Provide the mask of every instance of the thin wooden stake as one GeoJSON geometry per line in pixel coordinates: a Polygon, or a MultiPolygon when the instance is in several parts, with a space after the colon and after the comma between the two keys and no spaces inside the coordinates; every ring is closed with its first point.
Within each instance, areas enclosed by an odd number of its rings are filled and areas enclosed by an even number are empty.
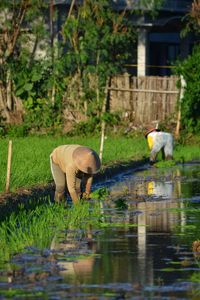
{"type": "Polygon", "coordinates": [[[103,152],[104,145],[105,133],[105,121],[103,120],[101,124],[101,137],[100,146],[99,157],[101,162],[102,162],[103,152]]]}
{"type": "Polygon", "coordinates": [[[184,96],[184,90],[186,86],[186,82],[181,74],[181,82],[180,93],[178,106],[177,121],[175,132],[175,137],[178,138],[180,134],[181,120],[181,106],[182,100],[184,96]]]}
{"type": "MultiPolygon", "coordinates": [[[[102,120],[101,125],[101,137],[100,146],[99,157],[102,163],[103,151],[104,147],[105,133],[106,124],[104,120],[102,120]]],[[[108,92],[108,85],[109,81],[108,79],[106,84],[105,91],[105,95],[103,104],[102,109],[102,117],[103,115],[106,111],[107,102],[108,92]]]]}
{"type": "Polygon", "coordinates": [[[12,142],[10,139],[8,147],[8,154],[7,167],[7,171],[6,186],[6,192],[9,192],[10,190],[10,178],[11,168],[12,152],[12,142]]]}

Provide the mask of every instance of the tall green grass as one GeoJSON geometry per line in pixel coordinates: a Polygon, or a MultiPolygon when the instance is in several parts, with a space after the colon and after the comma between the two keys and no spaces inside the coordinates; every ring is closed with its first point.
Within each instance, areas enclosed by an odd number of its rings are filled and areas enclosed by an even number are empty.
{"type": "MultiPolygon", "coordinates": [[[[99,152],[100,144],[100,136],[84,137],[70,137],[64,136],[60,137],[48,136],[30,136],[23,138],[12,138],[13,146],[10,189],[13,191],[20,187],[27,188],[34,185],[40,184],[44,184],[52,180],[49,162],[49,156],[51,152],[56,146],[64,144],[71,144],[75,143],[88,146],[99,152]]],[[[125,136],[108,136],[105,138],[103,157],[103,165],[113,164],[115,162],[133,160],[140,160],[149,156],[149,152],[144,135],[136,135],[131,137],[125,136]]],[[[175,144],[174,156],[174,160],[183,162],[195,159],[200,159],[200,144],[185,145],[175,144]]],[[[5,191],[7,161],[8,143],[8,139],[0,139],[0,164],[1,168],[0,175],[0,192],[5,191]]]]}

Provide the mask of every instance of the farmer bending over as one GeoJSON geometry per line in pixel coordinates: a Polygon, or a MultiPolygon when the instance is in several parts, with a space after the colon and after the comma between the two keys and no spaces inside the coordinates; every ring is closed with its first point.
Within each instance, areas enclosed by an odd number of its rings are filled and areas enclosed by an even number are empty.
{"type": "Polygon", "coordinates": [[[101,163],[98,154],[93,150],[87,147],[79,145],[61,145],[54,149],[50,156],[50,160],[51,170],[55,184],[56,188],[55,193],[55,201],[59,202],[64,199],[65,189],[66,185],[69,193],[72,199],[73,203],[77,203],[79,199],[83,197],[88,199],[90,192],[92,183],[93,175],[99,171],[101,163]],[[83,194],[82,188],[85,188],[85,192],[83,194]]]}
{"type": "Polygon", "coordinates": [[[148,145],[150,150],[150,164],[151,164],[155,163],[157,155],[161,150],[162,152],[162,158],[168,160],[174,159],[173,158],[173,138],[172,134],[165,132],[159,130],[155,128],[151,128],[145,133],[145,137],[147,140],[148,145]]]}

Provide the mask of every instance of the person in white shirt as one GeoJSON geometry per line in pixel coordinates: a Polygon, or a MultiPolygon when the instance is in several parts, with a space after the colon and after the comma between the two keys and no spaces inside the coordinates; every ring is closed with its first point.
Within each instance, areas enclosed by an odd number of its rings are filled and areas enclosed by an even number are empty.
{"type": "Polygon", "coordinates": [[[145,138],[147,139],[148,146],[150,150],[150,163],[152,164],[156,162],[156,158],[159,152],[162,151],[162,158],[166,160],[172,160],[173,158],[173,135],[170,133],[164,132],[159,130],[155,128],[150,128],[152,129],[148,129],[145,134],[145,138]]]}

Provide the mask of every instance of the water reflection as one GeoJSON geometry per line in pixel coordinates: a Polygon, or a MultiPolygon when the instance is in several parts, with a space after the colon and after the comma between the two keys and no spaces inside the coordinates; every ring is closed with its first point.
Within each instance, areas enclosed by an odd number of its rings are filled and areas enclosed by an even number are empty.
{"type": "MultiPolygon", "coordinates": [[[[77,295],[94,295],[97,297],[104,297],[108,292],[112,294],[115,300],[117,296],[121,299],[139,295],[146,297],[160,297],[168,295],[168,291],[170,291],[170,296],[177,298],[191,299],[191,291],[195,288],[193,284],[186,283],[192,274],[195,262],[194,261],[192,251],[192,244],[189,248],[186,243],[177,242],[177,234],[184,234],[188,216],[186,214],[184,210],[179,210],[185,207],[185,201],[190,195],[190,200],[197,196],[192,192],[189,196],[188,189],[194,191],[193,187],[199,179],[195,176],[194,168],[186,170],[178,169],[163,170],[151,169],[144,173],[144,172],[131,175],[124,175],[123,180],[117,182],[110,187],[111,196],[109,201],[102,203],[103,221],[110,221],[113,226],[100,232],[98,236],[95,235],[95,247],[90,249],[97,256],[89,257],[85,257],[82,262],[76,259],[76,264],[74,261],[61,263],[65,270],[61,272],[65,282],[79,283],[79,288],[75,287],[77,295]],[[123,200],[127,202],[125,207],[118,211],[115,205],[120,198],[120,206],[123,200]],[[126,227],[125,224],[136,224],[136,227],[126,227]],[[114,223],[122,224],[120,228],[115,228],[114,223]],[[178,224],[179,226],[179,232],[173,231],[178,224]],[[188,186],[187,193],[185,193],[186,184],[188,186]],[[171,269],[171,272],[166,272],[167,269],[171,269]]],[[[67,250],[69,255],[69,250],[65,243],[63,249],[67,250]]],[[[61,245],[54,247],[54,249],[60,249],[61,245]]],[[[198,192],[198,188],[194,190],[198,192]]]]}
{"type": "MultiPolygon", "coordinates": [[[[132,282],[133,286],[149,286],[170,285],[181,280],[188,278],[193,268],[185,267],[192,264],[191,246],[187,247],[185,238],[181,244],[177,240],[177,234],[185,234],[185,227],[190,217],[184,210],[188,205],[188,201],[197,203],[200,187],[199,166],[185,166],[187,167],[174,168],[166,170],[151,169],[147,171],[131,175],[124,174],[122,179],[111,186],[110,190],[113,203],[107,205],[107,213],[111,216],[109,220],[114,222],[135,224],[139,225],[135,228],[120,230],[111,230],[106,232],[105,236],[101,236],[101,244],[102,248],[99,250],[109,263],[110,267],[108,271],[110,278],[115,278],[114,281],[123,282],[132,282]],[[125,199],[128,206],[127,210],[120,214],[112,213],[109,208],[119,199],[125,199]],[[170,268],[174,260],[177,264],[173,272],[168,273],[162,270],[170,268]],[[184,267],[185,273],[179,271],[184,267]],[[178,225],[179,231],[174,231],[178,225]]],[[[174,290],[174,294],[179,290],[178,285],[174,290]]],[[[197,220],[193,215],[193,225],[197,220]]],[[[99,266],[100,269],[105,267],[102,260],[102,266],[99,266]]],[[[182,293],[186,292],[181,285],[182,293]]],[[[106,206],[104,203],[104,209],[106,214],[106,206]]]]}
{"type": "Polygon", "coordinates": [[[175,209],[183,207],[183,202],[176,200],[181,198],[181,182],[183,177],[181,175],[180,169],[172,169],[165,173],[161,170],[153,168],[146,172],[138,173],[128,177],[110,188],[111,197],[115,198],[126,197],[129,209],[128,215],[131,222],[138,223],[138,237],[141,236],[141,240],[145,240],[146,231],[166,232],[170,232],[178,222],[185,223],[185,217],[183,213],[177,214],[172,214],[171,209],[175,209]],[[138,212],[135,217],[134,211],[138,212]],[[127,194],[123,194],[125,190],[127,194]]]}
{"type": "Polygon", "coordinates": [[[69,280],[71,277],[72,281],[74,277],[82,281],[82,279],[86,280],[90,275],[92,271],[94,262],[94,256],[96,249],[96,245],[92,238],[91,228],[87,233],[83,240],[83,235],[82,233],[81,240],[76,238],[76,231],[73,231],[59,234],[59,236],[55,236],[52,241],[50,248],[53,253],[58,255],[58,265],[60,270],[59,273],[61,275],[65,278],[69,280]]]}
{"type": "Polygon", "coordinates": [[[120,181],[112,185],[110,190],[114,197],[117,194],[123,193],[125,191],[134,195],[147,196],[151,196],[155,200],[160,198],[165,199],[170,199],[179,197],[181,192],[180,187],[180,183],[184,178],[181,174],[180,169],[171,168],[171,169],[165,171],[161,169],[151,168],[146,171],[130,174],[124,174],[120,181]]]}
{"type": "MultiPolygon", "coordinates": [[[[84,299],[194,299],[200,295],[199,283],[200,279],[200,240],[200,221],[199,214],[200,190],[200,165],[189,165],[164,170],[153,168],[139,172],[125,173],[113,179],[108,200],[102,202],[102,211],[101,215],[102,223],[110,222],[109,226],[97,232],[92,227],[84,236],[84,232],[64,230],[54,237],[48,250],[40,256],[36,250],[32,256],[20,255],[20,262],[15,257],[15,263],[21,263],[21,269],[22,273],[12,279],[9,283],[9,288],[31,292],[31,299],[84,299]],[[37,297],[33,294],[38,292],[42,293],[37,297]],[[191,209],[195,207],[195,212],[191,209]]],[[[8,285],[3,284],[3,280],[1,280],[0,290],[6,289],[8,285]]],[[[24,298],[21,294],[20,299],[28,298],[24,291],[24,298]]]]}

